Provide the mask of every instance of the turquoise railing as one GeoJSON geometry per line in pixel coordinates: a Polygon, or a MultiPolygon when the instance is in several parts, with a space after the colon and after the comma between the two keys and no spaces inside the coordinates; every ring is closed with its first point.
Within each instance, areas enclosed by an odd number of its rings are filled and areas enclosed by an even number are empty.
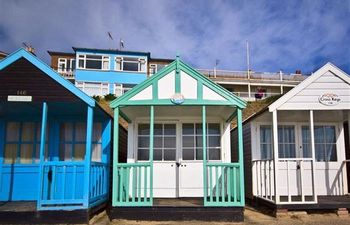
{"type": "Polygon", "coordinates": [[[108,191],[108,167],[107,163],[97,162],[91,162],[90,175],[89,196],[89,204],[92,205],[98,204],[99,202],[104,201],[107,199],[108,191]]]}
{"type": "Polygon", "coordinates": [[[43,183],[38,202],[38,208],[47,210],[54,209],[56,210],[61,208],[64,209],[70,209],[83,208],[84,202],[83,194],[84,182],[84,162],[72,162],[56,161],[54,162],[43,162],[43,168],[42,179],[43,183]]]}
{"type": "Polygon", "coordinates": [[[207,195],[204,199],[204,206],[241,206],[245,204],[242,201],[241,195],[240,174],[240,167],[239,163],[212,163],[208,162],[206,167],[207,169],[207,184],[205,188],[207,188],[207,195]]]}
{"type": "Polygon", "coordinates": [[[151,181],[152,181],[151,166],[152,166],[150,162],[143,163],[118,163],[116,167],[117,178],[113,187],[117,189],[115,192],[115,196],[113,196],[113,206],[151,206],[153,203],[153,193],[151,181]]]}

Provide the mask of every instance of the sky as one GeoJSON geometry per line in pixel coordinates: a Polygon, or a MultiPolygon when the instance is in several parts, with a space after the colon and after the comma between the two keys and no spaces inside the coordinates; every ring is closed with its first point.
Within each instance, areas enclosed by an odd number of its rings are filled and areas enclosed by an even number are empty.
{"type": "Polygon", "coordinates": [[[249,41],[250,68],[255,71],[272,72],[282,71],[288,73],[294,73],[297,69],[307,74],[315,71],[328,61],[350,74],[350,0],[292,0],[288,1],[276,0],[261,1],[257,0],[129,0],[59,0],[0,0],[0,50],[10,53],[21,47],[24,41],[35,48],[37,56],[49,64],[50,58],[46,50],[73,52],[72,46],[77,47],[114,49],[119,47],[119,38],[123,39],[126,50],[151,52],[153,58],[174,58],[178,53],[185,62],[196,68],[212,69],[218,59],[218,69],[233,70],[238,71],[247,69],[246,41],[249,41]],[[113,41],[109,38],[107,32],[112,33],[113,41]]]}

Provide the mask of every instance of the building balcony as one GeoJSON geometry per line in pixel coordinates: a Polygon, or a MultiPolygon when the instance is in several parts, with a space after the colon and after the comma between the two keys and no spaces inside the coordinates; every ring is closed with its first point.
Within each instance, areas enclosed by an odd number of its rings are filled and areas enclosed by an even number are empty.
{"type": "Polygon", "coordinates": [[[211,79],[217,82],[227,82],[234,81],[249,83],[272,83],[291,84],[295,84],[299,83],[308,77],[307,75],[299,74],[288,74],[280,72],[274,73],[249,71],[249,75],[247,71],[232,71],[226,70],[204,69],[198,69],[196,70],[211,79]]]}
{"type": "Polygon", "coordinates": [[[64,68],[52,67],[53,69],[66,79],[70,80],[74,80],[75,78],[75,73],[74,75],[75,69],[71,68],[64,68]]]}
{"type": "Polygon", "coordinates": [[[273,96],[283,95],[281,93],[273,92],[240,92],[231,92],[234,94],[247,101],[253,101],[260,100],[273,96]]]}

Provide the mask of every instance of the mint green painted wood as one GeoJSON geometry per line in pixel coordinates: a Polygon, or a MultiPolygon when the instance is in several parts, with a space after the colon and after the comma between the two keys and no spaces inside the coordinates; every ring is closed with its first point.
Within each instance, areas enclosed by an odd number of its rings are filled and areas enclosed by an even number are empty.
{"type": "Polygon", "coordinates": [[[115,199],[114,206],[121,206],[119,207],[128,206],[152,206],[153,202],[151,196],[152,191],[151,186],[151,175],[150,171],[152,164],[151,162],[146,162],[144,163],[119,163],[116,167],[117,172],[119,177],[118,182],[115,186],[118,187],[117,195],[115,199]],[[130,182],[130,177],[134,177],[134,175],[138,179],[132,179],[133,181],[136,180],[136,182],[130,182]]]}
{"type": "Polygon", "coordinates": [[[207,195],[208,189],[207,184],[207,160],[206,141],[206,107],[204,104],[202,107],[202,134],[203,156],[203,175],[204,199],[204,205],[206,204],[208,193],[207,195]]]}
{"type": "Polygon", "coordinates": [[[112,192],[112,205],[115,206],[116,206],[119,199],[118,198],[118,190],[119,186],[118,183],[118,179],[119,177],[117,168],[118,164],[119,142],[119,107],[118,107],[114,109],[114,126],[113,145],[113,169],[113,173],[112,192]]]}
{"type": "Polygon", "coordinates": [[[154,153],[153,155],[154,149],[154,108],[153,104],[150,108],[150,144],[149,146],[150,150],[149,151],[150,155],[149,159],[150,163],[150,204],[153,205],[153,159],[154,153]]]}
{"type": "Polygon", "coordinates": [[[245,200],[244,195],[245,197],[244,188],[244,172],[243,168],[244,164],[243,157],[243,138],[242,119],[242,110],[241,108],[237,108],[237,124],[238,142],[239,160],[240,167],[239,170],[239,179],[240,197],[240,201],[243,207],[245,203],[245,200]]]}
{"type": "Polygon", "coordinates": [[[176,62],[175,67],[176,65],[175,70],[175,93],[181,93],[181,82],[180,71],[179,58],[177,55],[175,62],[176,62]]]}

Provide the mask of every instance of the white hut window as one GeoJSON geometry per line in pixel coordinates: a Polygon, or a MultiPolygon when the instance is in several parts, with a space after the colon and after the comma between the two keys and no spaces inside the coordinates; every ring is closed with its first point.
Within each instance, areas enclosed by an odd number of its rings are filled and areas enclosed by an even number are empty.
{"type": "MultiPolygon", "coordinates": [[[[193,124],[191,123],[187,123],[182,125],[182,160],[203,160],[203,145],[202,138],[203,140],[202,124],[200,123],[193,124]]],[[[220,124],[214,123],[208,123],[207,126],[207,152],[209,160],[221,160],[221,147],[220,138],[221,140],[220,124]]]]}
{"type": "Polygon", "coordinates": [[[296,157],[296,153],[295,148],[296,147],[295,142],[295,129],[293,125],[281,125],[279,126],[278,127],[278,137],[279,147],[278,145],[279,153],[279,158],[294,158],[296,157]]]}
{"type": "MultiPolygon", "coordinates": [[[[154,124],[154,161],[176,161],[176,124],[154,124]]],[[[149,139],[150,137],[149,124],[138,124],[138,160],[149,160],[149,139]]]]}
{"type": "MultiPolygon", "coordinates": [[[[314,128],[315,144],[315,155],[316,161],[337,161],[336,145],[336,141],[335,126],[328,126],[324,125],[326,126],[315,126],[314,128]]],[[[308,156],[311,157],[310,138],[309,126],[303,126],[302,129],[303,130],[302,135],[303,149],[304,155],[307,151],[308,156]]]]}
{"type": "Polygon", "coordinates": [[[260,159],[272,159],[272,129],[270,125],[264,125],[260,126],[260,159]]]}

